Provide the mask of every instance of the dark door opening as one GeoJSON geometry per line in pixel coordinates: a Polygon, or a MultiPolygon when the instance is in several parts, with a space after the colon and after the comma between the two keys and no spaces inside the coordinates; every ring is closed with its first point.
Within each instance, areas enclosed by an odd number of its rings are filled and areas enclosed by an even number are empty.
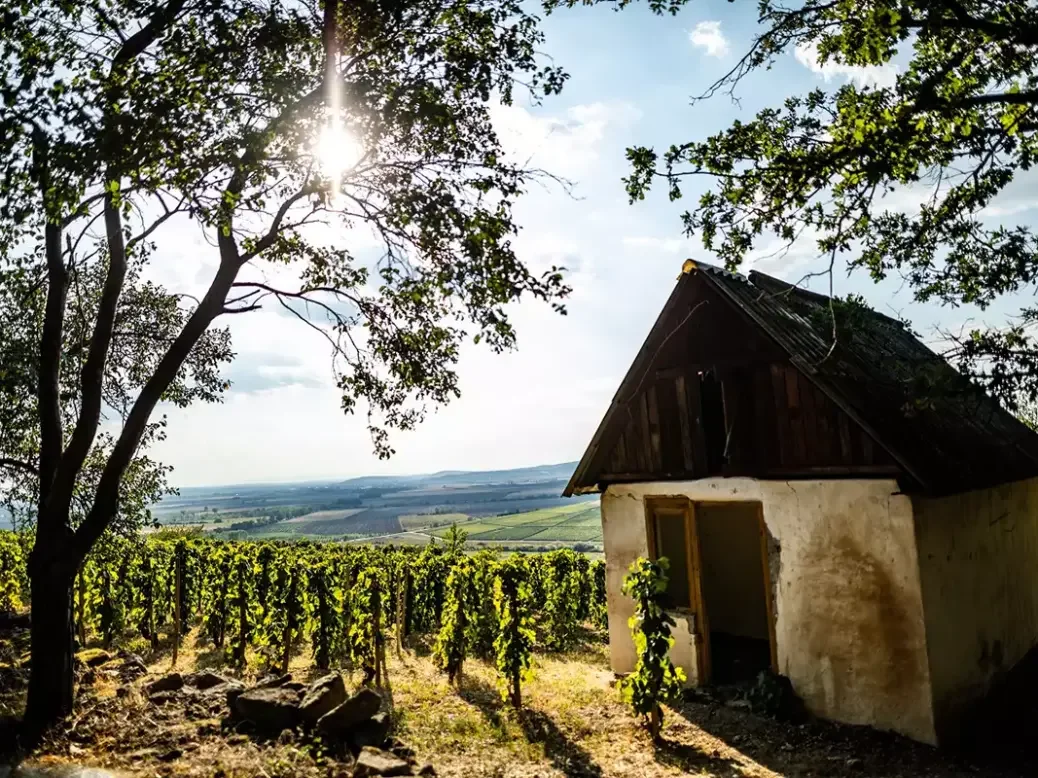
{"type": "Polygon", "coordinates": [[[712,683],[723,684],[751,679],[772,666],[772,645],[767,568],[759,503],[697,503],[695,507],[700,563],[700,578],[706,627],[709,632],[709,648],[712,683]]]}

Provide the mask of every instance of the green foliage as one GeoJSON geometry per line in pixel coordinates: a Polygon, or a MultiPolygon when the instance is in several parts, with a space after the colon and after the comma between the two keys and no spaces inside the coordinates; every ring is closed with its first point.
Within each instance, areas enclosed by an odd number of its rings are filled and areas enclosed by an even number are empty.
{"type": "Polygon", "coordinates": [[[544,602],[541,626],[544,647],[552,651],[561,651],[570,647],[575,639],[582,605],[582,592],[584,581],[583,571],[586,567],[586,558],[580,557],[569,549],[561,549],[542,555],[541,561],[547,568],[544,578],[544,602]],[[583,568],[578,566],[578,559],[584,559],[583,568]]]}
{"type": "Polygon", "coordinates": [[[209,559],[210,568],[213,575],[212,583],[209,588],[209,598],[205,607],[205,630],[210,641],[218,648],[223,648],[230,608],[229,598],[233,550],[228,547],[217,547],[209,559]]]}
{"type": "Polygon", "coordinates": [[[494,552],[486,550],[482,550],[472,557],[472,573],[470,581],[470,606],[468,644],[472,653],[483,658],[492,657],[494,650],[494,644],[498,634],[498,619],[494,604],[495,583],[498,565],[494,552]]]}
{"type": "Polygon", "coordinates": [[[457,524],[452,522],[450,526],[443,537],[445,543],[448,556],[455,556],[461,553],[468,536],[468,533],[458,528],[457,524]]]}
{"type": "Polygon", "coordinates": [[[312,620],[311,639],[313,655],[317,667],[321,669],[330,668],[333,655],[341,653],[337,650],[340,639],[339,621],[336,617],[336,599],[337,591],[334,586],[333,572],[328,561],[321,561],[309,571],[310,602],[311,606],[310,615],[312,620]]]}
{"type": "MultiPolygon", "coordinates": [[[[376,682],[383,671],[387,636],[404,637],[398,606],[406,606],[407,592],[436,591],[436,582],[442,580],[443,603],[438,621],[426,618],[414,632],[435,635],[434,659],[455,683],[466,660],[492,659],[500,670],[507,699],[521,706],[521,685],[530,671],[535,644],[534,623],[551,621],[533,602],[529,581],[542,567],[551,578],[551,592],[569,592],[576,602],[585,587],[591,613],[600,599],[589,583],[602,565],[572,554],[516,555],[500,561],[493,551],[448,556],[445,546],[423,547],[365,546],[298,542],[228,542],[201,536],[149,537],[140,539],[115,538],[87,559],[76,582],[75,615],[81,636],[89,641],[98,638],[115,647],[146,639],[155,650],[173,637],[176,608],[175,573],[178,557],[182,570],[180,635],[197,628],[196,639],[222,652],[238,668],[256,660],[262,669],[280,669],[307,644],[319,669],[342,667],[359,670],[365,683],[376,682]],[[560,578],[568,570],[571,581],[560,578]]],[[[0,531],[0,582],[9,582],[11,597],[22,597],[26,560],[22,551],[28,543],[15,533],[0,531]]]]}
{"type": "MultiPolygon", "coordinates": [[[[1038,238],[1032,225],[992,217],[993,204],[1017,212],[1014,202],[998,201],[1038,160],[1038,24],[1032,4],[1015,0],[934,3],[927,0],[877,0],[871,3],[760,0],[758,33],[738,63],[695,101],[737,94],[743,80],[795,55],[809,57],[820,66],[875,68],[857,79],[793,96],[706,138],[694,138],[659,150],[640,145],[626,150],[631,172],[625,181],[630,200],[641,200],[660,181],[673,201],[692,194],[695,204],[683,214],[683,227],[734,270],[760,245],[807,243],[839,273],[840,264],[874,278],[902,277],[917,301],[985,307],[1015,295],[1018,314],[1009,326],[977,326],[949,335],[945,355],[1010,408],[1038,396],[1037,308],[1026,300],[1038,287],[1038,238]]],[[[687,0],[649,0],[654,13],[676,12],[687,0]]],[[[591,4],[598,0],[547,0],[547,6],[591,4]]]]}
{"type": "MultiPolygon", "coordinates": [[[[230,386],[220,371],[233,356],[229,333],[217,320],[277,304],[306,321],[316,311],[333,352],[332,368],[345,413],[364,412],[376,455],[391,456],[390,431],[413,428],[433,406],[458,397],[457,359],[469,337],[499,352],[516,344],[509,306],[526,296],[546,302],[559,312],[569,289],[558,266],[535,273],[515,253],[513,210],[518,197],[539,174],[509,161],[491,118],[495,103],[511,104],[518,90],[534,101],[559,92],[567,76],[542,56],[540,23],[519,0],[422,0],[412,3],[327,3],[327,14],[296,0],[170,0],[166,2],[38,0],[0,11],[0,469],[0,503],[14,510],[19,526],[36,523],[39,554],[33,576],[68,584],[101,537],[120,529],[126,537],[152,520],[148,506],[168,491],[168,468],[147,455],[165,433],[157,407],[217,401],[230,386]],[[195,298],[147,280],[188,230],[211,249],[209,288],[195,298]],[[325,223],[378,235],[380,250],[358,257],[326,237],[325,223]],[[287,286],[273,287],[247,268],[272,264],[289,266],[287,286]],[[321,160],[321,134],[339,130],[330,142],[355,159],[321,160]]],[[[230,630],[242,640],[253,631],[245,582],[228,591],[241,561],[224,556],[207,561],[212,578],[202,599],[208,633],[222,646],[230,630]]],[[[33,667],[26,715],[40,732],[73,708],[73,677],[56,648],[49,668],[33,667]]],[[[281,639],[266,615],[258,630],[267,647],[282,649],[282,665],[302,624],[303,572],[274,573],[274,596],[290,604],[281,639]]],[[[165,623],[176,604],[168,565],[151,564],[149,609],[157,623],[165,623]]],[[[123,625],[119,593],[105,587],[96,613],[112,636],[123,625]]],[[[50,607],[62,607],[65,587],[56,585],[50,607]]],[[[444,571],[432,609],[440,620],[444,571]]]]}
{"type": "Polygon", "coordinates": [[[23,577],[26,561],[23,555],[23,548],[16,533],[1,533],[0,538],[0,611],[14,611],[21,608],[26,592],[23,577]]]}
{"type": "Polygon", "coordinates": [[[460,678],[469,642],[470,626],[469,619],[474,605],[472,588],[474,573],[474,566],[469,558],[461,557],[455,563],[448,576],[446,583],[446,600],[443,612],[442,624],[438,634],[433,653],[434,660],[439,667],[447,672],[449,682],[453,683],[460,678]]]}
{"type": "Polygon", "coordinates": [[[522,707],[521,686],[530,673],[535,636],[532,626],[530,589],[526,579],[527,570],[521,559],[513,556],[500,564],[495,585],[494,601],[499,623],[498,635],[495,641],[496,661],[497,667],[503,678],[506,699],[517,709],[522,707]]]}
{"type": "Polygon", "coordinates": [[[381,619],[382,598],[380,590],[378,569],[372,567],[366,567],[358,573],[353,589],[352,604],[352,620],[349,631],[351,658],[355,665],[359,666],[363,674],[363,682],[368,685],[375,680],[380,636],[376,627],[376,621],[381,619]]]}
{"type": "Polygon", "coordinates": [[[624,700],[629,703],[634,711],[647,719],[654,738],[658,736],[662,720],[661,704],[679,699],[685,677],[682,669],[674,667],[669,657],[669,651],[673,643],[671,628],[676,624],[664,609],[669,563],[665,557],[654,561],[639,557],[631,566],[623,584],[623,593],[635,600],[635,614],[629,619],[638,658],[634,672],[622,679],[619,684],[624,700]]]}
{"type": "Polygon", "coordinates": [[[252,561],[244,550],[239,548],[236,552],[232,564],[232,590],[229,601],[230,615],[233,626],[230,646],[232,659],[238,666],[244,666],[246,661],[246,651],[250,643],[254,624],[252,613],[253,608],[252,601],[255,573],[252,561]]]}

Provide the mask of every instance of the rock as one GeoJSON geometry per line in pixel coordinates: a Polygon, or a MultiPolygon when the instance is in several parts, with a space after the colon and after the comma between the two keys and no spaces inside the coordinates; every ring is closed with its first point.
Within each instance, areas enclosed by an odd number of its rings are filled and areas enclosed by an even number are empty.
{"type": "Polygon", "coordinates": [[[155,705],[162,705],[176,701],[181,697],[178,691],[162,691],[149,695],[149,701],[155,705]]]}
{"type": "Polygon", "coordinates": [[[93,649],[85,649],[77,653],[75,656],[76,661],[85,666],[94,667],[104,664],[112,659],[111,655],[106,651],[102,649],[95,648],[93,649]]]}
{"type": "MultiPolygon", "coordinates": [[[[369,719],[358,724],[349,734],[349,739],[352,746],[358,750],[368,746],[373,746],[377,748],[383,748],[387,738],[391,723],[389,713],[377,713],[369,719]]],[[[401,753],[397,748],[391,749],[392,753],[399,758],[409,761],[415,756],[413,750],[404,748],[411,754],[401,753]]]]}
{"type": "Polygon", "coordinates": [[[178,759],[183,755],[183,751],[178,748],[172,748],[158,755],[158,760],[165,762],[169,762],[178,759]]]}
{"type": "Polygon", "coordinates": [[[796,722],[805,718],[806,712],[803,701],[798,697],[787,677],[775,674],[769,671],[761,671],[748,691],[747,698],[754,712],[776,717],[783,720],[796,722]]]}
{"type": "Polygon", "coordinates": [[[184,681],[187,685],[200,690],[206,690],[229,683],[230,679],[216,673],[206,670],[198,672],[185,676],[184,681]]]}
{"type": "Polygon", "coordinates": [[[347,693],[342,677],[337,673],[332,673],[319,679],[310,685],[300,705],[303,719],[309,723],[314,724],[323,716],[346,701],[347,693]]]}
{"type": "Polygon", "coordinates": [[[416,761],[416,752],[410,747],[403,743],[392,738],[391,744],[388,748],[393,754],[404,760],[412,763],[416,761]]]}
{"type": "Polygon", "coordinates": [[[251,689],[238,695],[234,703],[234,709],[240,717],[253,723],[257,728],[269,732],[277,732],[295,727],[299,722],[300,714],[297,693],[291,690],[275,687],[251,689]]]}
{"type": "Polygon", "coordinates": [[[119,677],[125,680],[131,680],[147,674],[148,672],[148,667],[142,658],[134,654],[130,654],[123,658],[122,662],[116,669],[119,677]]]}
{"type": "Polygon", "coordinates": [[[436,776],[437,774],[432,764],[428,763],[422,765],[415,774],[419,776],[436,776]]]}
{"type": "Polygon", "coordinates": [[[214,687],[206,693],[213,696],[221,695],[225,697],[228,705],[233,711],[235,707],[235,703],[238,698],[247,689],[244,685],[236,681],[229,681],[225,686],[219,687],[214,687]]]}
{"type": "Polygon", "coordinates": [[[174,672],[146,684],[145,689],[146,693],[150,696],[158,692],[174,691],[181,689],[184,685],[184,680],[180,673],[174,672]]]}
{"type": "Polygon", "coordinates": [[[301,682],[291,681],[284,684],[282,684],[280,688],[290,689],[299,693],[303,692],[307,689],[307,685],[301,682]]]}
{"type": "Polygon", "coordinates": [[[375,715],[381,706],[381,697],[371,689],[362,688],[359,692],[320,718],[317,724],[317,729],[326,734],[342,737],[355,727],[375,715]]]}
{"type": "Polygon", "coordinates": [[[267,688],[273,688],[281,686],[292,681],[292,675],[289,673],[281,675],[270,675],[259,681],[254,688],[260,689],[267,688]]]}
{"type": "Polygon", "coordinates": [[[357,758],[354,768],[354,778],[365,778],[369,776],[398,776],[410,774],[410,766],[406,761],[402,760],[390,753],[373,747],[364,747],[357,758]]]}

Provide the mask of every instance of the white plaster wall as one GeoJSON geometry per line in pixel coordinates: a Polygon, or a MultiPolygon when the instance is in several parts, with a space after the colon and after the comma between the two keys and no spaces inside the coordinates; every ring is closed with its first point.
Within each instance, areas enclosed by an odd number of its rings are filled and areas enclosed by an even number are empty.
{"type": "MultiPolygon", "coordinates": [[[[621,594],[622,577],[637,556],[647,555],[644,498],[660,496],[685,497],[693,501],[761,501],[766,528],[778,546],[778,570],[771,569],[778,666],[813,713],[833,720],[894,730],[925,742],[935,742],[929,674],[911,500],[898,493],[893,480],[770,481],[713,478],[696,481],[611,485],[601,499],[606,558],[611,660],[615,672],[631,672],[636,660],[628,623],[634,604],[621,594]]],[[[687,631],[679,628],[671,657],[695,680],[695,652],[687,631]]]]}
{"type": "Polygon", "coordinates": [[[985,693],[994,679],[1014,666],[1038,641],[1038,479],[1027,480],[938,499],[916,499],[914,506],[936,723],[941,736],[954,737],[972,703],[985,693]]]}

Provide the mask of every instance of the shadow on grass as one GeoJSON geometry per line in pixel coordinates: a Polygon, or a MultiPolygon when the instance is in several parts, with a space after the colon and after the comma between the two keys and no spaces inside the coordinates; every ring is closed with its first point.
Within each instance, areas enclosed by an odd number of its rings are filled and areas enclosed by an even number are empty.
{"type": "Polygon", "coordinates": [[[494,728],[499,730],[503,729],[502,713],[503,709],[503,702],[497,689],[476,677],[463,674],[458,691],[459,696],[466,702],[478,709],[484,717],[494,728]]]}
{"type": "Polygon", "coordinates": [[[723,765],[736,775],[745,775],[741,766],[737,761],[723,757],[715,752],[709,754],[698,748],[689,744],[675,741],[662,736],[654,744],[654,758],[659,763],[678,768],[685,772],[714,774],[723,765]]]}
{"type": "Polygon", "coordinates": [[[518,720],[528,741],[541,744],[547,757],[551,760],[553,766],[570,778],[599,778],[603,775],[601,767],[595,762],[588,751],[567,737],[551,718],[542,712],[531,708],[525,708],[518,712],[518,720]]]}
{"type": "Polygon", "coordinates": [[[193,669],[198,670],[206,669],[213,670],[235,669],[234,663],[227,660],[227,648],[219,648],[210,646],[206,650],[195,653],[193,669]]]}
{"type": "MultiPolygon", "coordinates": [[[[542,745],[546,758],[551,760],[552,765],[569,778],[601,778],[603,772],[590,753],[568,737],[548,715],[536,709],[526,707],[513,714],[528,742],[542,745]]],[[[505,723],[503,719],[506,707],[497,688],[474,676],[463,674],[458,693],[461,698],[478,709],[492,727],[503,733],[505,723]]]]}
{"type": "Polygon", "coordinates": [[[435,637],[434,633],[416,633],[407,636],[403,642],[404,647],[410,650],[418,657],[426,657],[431,656],[433,649],[433,644],[435,637]]]}

